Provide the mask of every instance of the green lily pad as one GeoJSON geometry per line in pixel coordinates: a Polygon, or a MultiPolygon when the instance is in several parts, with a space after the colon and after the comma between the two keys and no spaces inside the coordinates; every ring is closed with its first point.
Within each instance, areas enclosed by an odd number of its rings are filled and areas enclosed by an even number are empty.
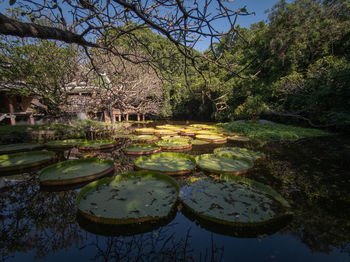
{"type": "Polygon", "coordinates": [[[196,162],[199,167],[204,170],[210,172],[220,174],[227,174],[238,175],[243,174],[249,171],[253,166],[253,162],[246,159],[237,159],[232,157],[224,156],[219,157],[214,154],[204,154],[196,157],[196,162]]]}
{"type": "Polygon", "coordinates": [[[205,145],[210,144],[210,142],[202,140],[196,139],[191,141],[192,145],[205,145]]]}
{"type": "Polygon", "coordinates": [[[161,219],[168,216],[175,205],[178,197],[179,187],[176,181],[170,177],[159,173],[144,171],[139,172],[132,172],[121,174],[114,178],[105,178],[98,181],[94,181],[83,188],[77,197],[76,203],[78,208],[79,213],[88,219],[95,222],[107,224],[130,224],[161,219]]]}
{"type": "Polygon", "coordinates": [[[216,223],[234,226],[257,226],[275,222],[285,215],[290,215],[288,202],[274,190],[267,186],[248,179],[242,179],[237,176],[229,180],[223,180],[203,179],[182,187],[180,193],[180,199],[189,210],[202,218],[216,223]]]}
{"type": "Polygon", "coordinates": [[[33,151],[29,152],[25,152],[17,153],[10,154],[0,155],[0,173],[4,172],[4,173],[12,171],[18,171],[20,173],[22,169],[31,168],[33,168],[41,165],[50,161],[54,158],[55,154],[54,152],[46,151],[33,151]]]}
{"type": "Polygon", "coordinates": [[[192,141],[193,139],[191,137],[187,136],[178,135],[176,136],[162,136],[161,139],[164,140],[181,140],[192,141]]]}
{"type": "Polygon", "coordinates": [[[90,150],[101,150],[112,149],[115,147],[116,143],[116,141],[114,140],[86,140],[78,144],[78,149],[83,151],[90,150]]]}
{"type": "Polygon", "coordinates": [[[218,156],[231,156],[235,158],[239,158],[246,159],[253,161],[265,158],[265,154],[263,153],[252,151],[245,148],[233,147],[221,147],[223,148],[218,148],[214,149],[214,154],[218,156]]]}
{"type": "Polygon", "coordinates": [[[186,136],[193,136],[197,133],[195,132],[199,130],[195,129],[182,129],[180,130],[179,130],[181,135],[186,136]]]}
{"type": "Polygon", "coordinates": [[[219,128],[217,126],[202,124],[193,124],[189,126],[191,127],[205,129],[209,129],[214,130],[219,128]]]}
{"type": "Polygon", "coordinates": [[[222,133],[221,133],[215,130],[197,130],[199,131],[195,131],[195,135],[212,135],[221,136],[224,134],[222,133]]]}
{"type": "Polygon", "coordinates": [[[140,129],[135,129],[136,134],[143,135],[153,135],[155,131],[155,129],[153,128],[138,128],[140,129]]]}
{"type": "Polygon", "coordinates": [[[163,140],[156,142],[156,145],[161,147],[162,150],[175,150],[188,149],[192,148],[192,146],[191,142],[185,139],[184,139],[176,138],[178,139],[173,139],[163,140]]]}
{"type": "Polygon", "coordinates": [[[159,146],[147,144],[136,144],[124,148],[123,150],[125,154],[130,155],[146,155],[156,153],[161,151],[161,149],[159,146]]]}
{"type": "Polygon", "coordinates": [[[72,148],[76,146],[81,143],[84,143],[85,140],[79,139],[68,139],[66,140],[56,140],[45,143],[45,147],[49,149],[50,150],[67,150],[72,148]]]}
{"type": "Polygon", "coordinates": [[[105,160],[94,158],[88,159],[70,160],[54,164],[43,169],[39,172],[39,176],[40,184],[44,186],[50,186],[65,185],[84,182],[96,179],[106,175],[114,171],[114,165],[113,161],[109,160],[105,160]]]}
{"type": "Polygon", "coordinates": [[[180,153],[163,152],[161,153],[157,153],[147,157],[141,157],[137,158],[134,162],[136,169],[160,172],[170,175],[175,175],[186,174],[190,173],[194,170],[195,166],[195,159],[191,156],[186,154],[180,153]]]}
{"type": "Polygon", "coordinates": [[[227,138],[225,137],[224,137],[217,135],[196,135],[195,138],[197,139],[206,141],[212,143],[218,144],[225,143],[227,142],[227,138]]]}
{"type": "Polygon", "coordinates": [[[179,131],[184,128],[183,126],[169,125],[163,125],[159,126],[156,126],[156,129],[166,130],[164,129],[170,130],[174,130],[179,131]]]}
{"type": "Polygon", "coordinates": [[[158,129],[160,130],[155,130],[154,134],[157,136],[174,136],[178,134],[178,132],[177,131],[164,129],[165,130],[161,129],[158,129]]]}
{"type": "Polygon", "coordinates": [[[0,145],[0,155],[3,154],[8,154],[20,152],[25,152],[29,151],[38,150],[44,147],[42,144],[32,143],[20,143],[16,144],[0,145]]]}
{"type": "Polygon", "coordinates": [[[138,142],[142,143],[142,142],[146,143],[150,143],[154,142],[158,140],[158,137],[153,135],[138,135],[136,136],[131,136],[130,139],[134,142],[138,142]]]}

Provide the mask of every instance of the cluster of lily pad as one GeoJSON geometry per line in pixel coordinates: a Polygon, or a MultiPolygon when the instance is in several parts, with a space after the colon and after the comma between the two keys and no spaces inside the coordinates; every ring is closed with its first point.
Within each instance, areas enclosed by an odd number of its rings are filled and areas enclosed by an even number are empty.
{"type": "MultiPolygon", "coordinates": [[[[219,127],[212,125],[200,124],[196,124],[185,126],[172,125],[166,124],[168,125],[161,125],[154,128],[141,128],[135,129],[135,133],[139,135],[153,135],[157,137],[172,136],[172,137],[179,136],[190,136],[198,140],[205,141],[209,143],[218,144],[222,144],[227,142],[227,139],[238,141],[249,141],[249,139],[243,136],[243,134],[228,132],[219,127]]],[[[195,140],[192,144],[198,144],[195,140]]]]}
{"type": "MultiPolygon", "coordinates": [[[[226,147],[216,148],[212,154],[205,154],[195,157],[183,153],[159,151],[190,149],[195,143],[225,143],[229,136],[242,137],[226,133],[215,126],[201,125],[180,126],[165,125],[154,128],[135,129],[138,135],[129,138],[136,143],[123,149],[124,153],[130,155],[147,155],[138,157],[134,162],[135,168],[139,171],[120,174],[112,178],[100,178],[110,174],[114,174],[115,167],[113,161],[94,158],[62,161],[51,165],[39,171],[39,179],[42,186],[57,186],[74,184],[89,181],[94,181],[81,189],[76,201],[79,214],[90,221],[105,224],[131,224],[157,220],[167,217],[174,209],[178,200],[182,202],[185,208],[200,218],[221,224],[233,226],[252,226],[271,223],[279,220],[288,214],[289,206],[287,201],[271,188],[254,181],[236,176],[247,172],[253,168],[255,161],[266,158],[264,154],[246,149],[235,147],[226,147]],[[189,183],[181,188],[172,175],[185,175],[194,174],[196,168],[211,173],[220,175],[220,179],[213,179],[209,177],[197,179],[189,183]]],[[[54,151],[70,150],[73,146],[83,151],[90,151],[114,148],[115,140],[88,141],[84,140],[62,140],[50,142],[44,145],[31,144],[0,146],[0,167],[0,172],[21,169],[50,162],[54,157],[55,153],[50,151],[34,151],[43,148],[54,151]]]]}

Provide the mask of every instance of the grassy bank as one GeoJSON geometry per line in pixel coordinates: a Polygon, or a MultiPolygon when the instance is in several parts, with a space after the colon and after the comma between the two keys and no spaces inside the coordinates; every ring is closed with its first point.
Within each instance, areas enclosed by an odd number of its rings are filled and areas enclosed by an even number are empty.
{"type": "Polygon", "coordinates": [[[293,126],[274,123],[275,124],[262,124],[255,122],[251,121],[247,121],[243,123],[235,122],[223,123],[217,124],[227,130],[233,132],[242,133],[249,138],[254,141],[266,142],[273,141],[295,141],[300,139],[307,138],[323,136],[328,136],[332,134],[328,132],[323,130],[309,128],[305,128],[293,126]]]}

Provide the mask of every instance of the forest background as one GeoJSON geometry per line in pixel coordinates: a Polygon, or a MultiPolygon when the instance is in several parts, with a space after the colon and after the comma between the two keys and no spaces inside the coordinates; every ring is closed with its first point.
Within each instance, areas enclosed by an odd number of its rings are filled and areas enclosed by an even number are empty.
{"type": "MultiPolygon", "coordinates": [[[[87,54],[81,46],[48,40],[17,38],[2,36],[0,46],[0,82],[10,85],[12,93],[24,95],[35,94],[41,98],[41,102],[48,106],[47,114],[57,115],[63,113],[60,106],[66,102],[68,89],[67,84],[78,78],[106,90],[101,97],[107,109],[113,107],[124,109],[130,105],[150,112],[158,118],[164,118],[209,121],[227,121],[264,118],[286,123],[317,127],[329,127],[344,131],[350,126],[350,2],[346,0],[320,1],[314,0],[297,0],[292,2],[282,1],[277,2],[268,13],[268,19],[251,25],[250,28],[235,27],[235,34],[221,38],[219,42],[214,42],[209,50],[201,51],[191,48],[192,57],[205,57],[209,59],[197,59],[191,67],[193,61],[179,51],[170,40],[145,27],[135,30],[135,24],[131,23],[123,26],[124,31],[133,26],[133,36],[113,38],[118,32],[109,29],[108,36],[102,41],[109,41],[120,51],[132,50],[138,54],[138,61],[126,56],[109,56],[105,50],[97,49],[87,54]],[[145,60],[151,55],[160,59],[152,59],[151,63],[141,63],[140,57],[145,60]],[[142,39],[142,45],[135,41],[133,39],[142,39]],[[89,54],[95,57],[92,64],[89,54]],[[230,70],[222,65],[230,65],[230,70]]],[[[22,9],[18,7],[10,11],[12,17],[18,17],[24,14],[22,9]]],[[[51,24],[46,19],[33,17],[29,18],[42,24],[51,24]]],[[[243,13],[250,13],[246,9],[242,8],[243,13]]]]}

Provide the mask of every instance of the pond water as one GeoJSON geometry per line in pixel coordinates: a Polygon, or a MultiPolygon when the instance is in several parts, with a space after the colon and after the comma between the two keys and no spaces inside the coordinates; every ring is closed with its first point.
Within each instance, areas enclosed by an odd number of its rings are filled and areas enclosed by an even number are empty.
{"type": "MultiPolygon", "coordinates": [[[[168,219],[160,224],[154,224],[143,227],[125,227],[121,230],[115,227],[101,227],[87,223],[77,216],[77,210],[75,206],[75,198],[80,189],[68,189],[58,192],[51,192],[41,189],[35,173],[22,176],[0,177],[0,245],[1,261],[135,261],[299,261],[350,261],[350,164],[350,138],[335,136],[306,140],[291,143],[245,144],[245,147],[266,153],[267,157],[247,176],[272,187],[288,200],[294,213],[293,218],[280,227],[264,232],[251,232],[247,230],[238,230],[210,225],[196,220],[181,212],[181,208],[168,219]]],[[[127,139],[120,139],[118,149],[110,153],[101,153],[100,158],[112,158],[116,160],[118,172],[133,170],[132,159],[123,155],[119,149],[129,143],[127,139]]],[[[211,153],[215,147],[236,146],[233,142],[221,145],[207,145],[195,146],[187,153],[194,154],[211,153]]],[[[178,122],[171,124],[183,124],[178,122]]]]}

